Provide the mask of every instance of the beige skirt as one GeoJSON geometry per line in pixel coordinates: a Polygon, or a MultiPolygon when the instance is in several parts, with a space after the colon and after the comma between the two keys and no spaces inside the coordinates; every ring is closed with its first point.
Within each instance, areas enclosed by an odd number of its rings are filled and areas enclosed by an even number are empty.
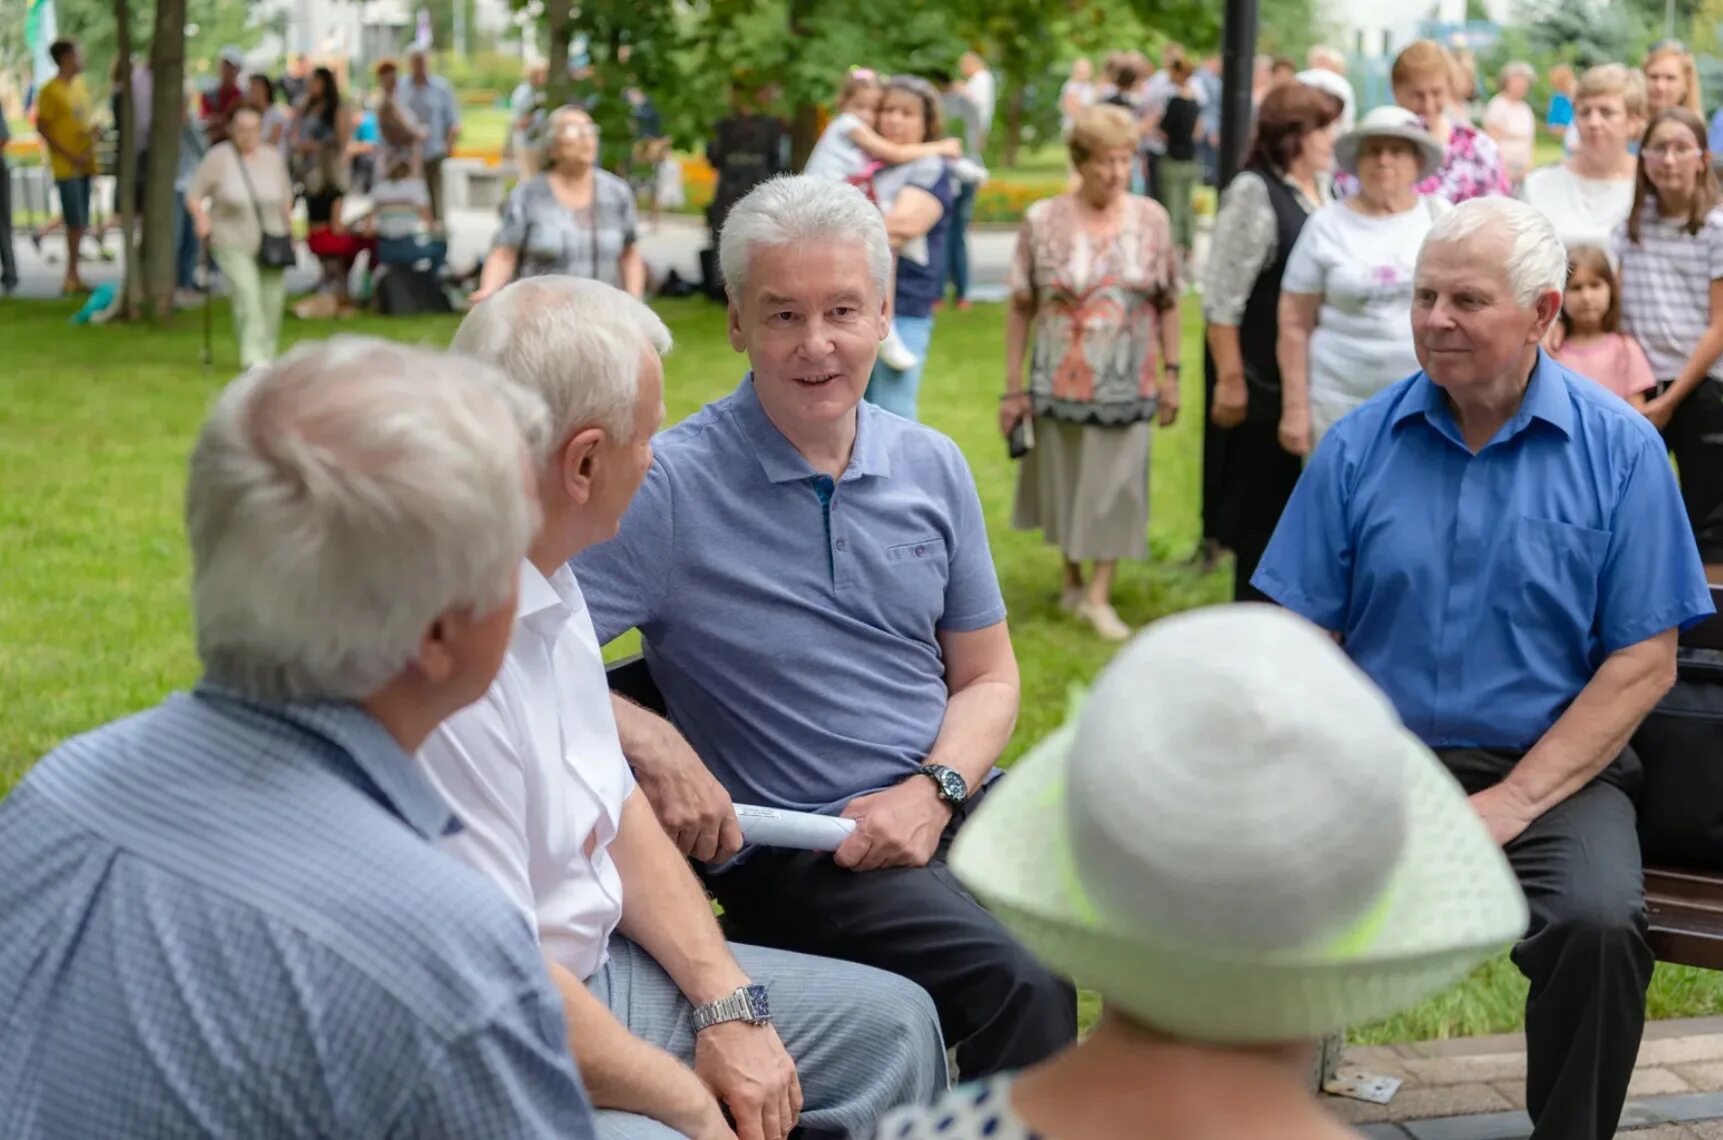
{"type": "Polygon", "coordinates": [[[1148,480],[1152,425],[1148,420],[1121,427],[1068,424],[1042,416],[1035,421],[1035,447],[1020,460],[1013,524],[1019,530],[1041,530],[1047,543],[1058,547],[1069,561],[1139,559],[1147,556],[1148,480]]]}

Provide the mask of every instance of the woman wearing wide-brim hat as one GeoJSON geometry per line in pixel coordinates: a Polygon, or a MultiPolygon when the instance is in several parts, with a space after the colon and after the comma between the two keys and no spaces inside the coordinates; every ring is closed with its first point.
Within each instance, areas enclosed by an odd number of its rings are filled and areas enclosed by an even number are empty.
{"type": "Polygon", "coordinates": [[[1033,1069],[958,1088],[930,1108],[904,1110],[881,1123],[880,1140],[1008,1140],[1076,1136],[1097,1140],[1222,1136],[1243,1140],[1357,1140],[1319,1105],[1308,1087],[1315,1041],[1348,1025],[1373,1022],[1445,988],[1526,931],[1527,905],[1506,859],[1452,775],[1401,723],[1389,701],[1322,631],[1284,610],[1250,603],[1195,611],[1150,626],[1106,668],[1075,720],[1017,763],[959,833],[949,861],[955,875],[1039,957],[1102,996],[1104,1013],[1090,1038],[1033,1069]]]}
{"type": "Polygon", "coordinates": [[[1412,112],[1396,106],[1375,107],[1335,143],[1336,166],[1357,179],[1358,193],[1318,210],[1302,229],[1282,279],[1277,352],[1282,377],[1283,403],[1279,435],[1283,448],[1295,455],[1309,455],[1329,427],[1380,390],[1418,371],[1410,333],[1413,273],[1418,251],[1435,218],[1449,207],[1440,198],[1419,196],[1417,183],[1443,162],[1443,149],[1412,112]]]}

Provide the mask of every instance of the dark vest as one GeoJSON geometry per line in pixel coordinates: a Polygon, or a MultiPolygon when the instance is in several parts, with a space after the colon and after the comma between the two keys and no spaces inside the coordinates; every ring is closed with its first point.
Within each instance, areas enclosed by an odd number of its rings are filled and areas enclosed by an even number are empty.
{"type": "Polygon", "coordinates": [[[1280,373],[1276,353],[1278,334],[1278,309],[1282,277],[1294,245],[1308,217],[1292,188],[1277,174],[1259,165],[1248,168],[1266,185],[1268,200],[1276,218],[1275,257],[1260,273],[1250,294],[1239,324],[1239,339],[1246,380],[1252,392],[1272,392],[1276,419],[1279,411],[1280,373]]]}

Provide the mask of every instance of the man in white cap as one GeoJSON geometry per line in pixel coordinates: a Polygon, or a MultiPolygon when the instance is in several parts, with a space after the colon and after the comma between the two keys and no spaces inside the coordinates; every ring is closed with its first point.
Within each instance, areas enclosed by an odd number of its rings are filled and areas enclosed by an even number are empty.
{"type": "Polygon", "coordinates": [[[1046,1063],[887,1119],[879,1140],[1008,1140],[1076,1136],[1099,1140],[1202,1136],[1329,1140],[1352,1136],[1319,1107],[1309,1088],[1312,1042],[1347,1026],[1376,1021],[1452,983],[1524,930],[1527,908],[1506,861],[1452,777],[1402,725],[1391,704],[1320,630],[1281,609],[1255,604],[1202,609],[1156,622],[1105,668],[1075,719],[1020,760],[957,839],[950,863],[956,875],[1047,963],[1099,990],[1105,1011],[1092,1036],[1046,1063]]]}
{"type": "Polygon", "coordinates": [[[201,114],[207,139],[211,146],[226,140],[228,123],[233,113],[244,103],[245,95],[241,82],[245,61],[244,53],[237,46],[227,45],[218,52],[219,78],[216,86],[204,92],[201,97],[201,114]]]}
{"type": "Polygon", "coordinates": [[[1513,960],[1529,978],[1527,1104],[1538,1140],[1601,1140],[1613,1136],[1637,1055],[1651,970],[1633,795],[1641,774],[1627,740],[1674,680],[1677,631],[1713,612],[1694,538],[1661,439],[1646,419],[1605,389],[1550,360],[1538,346],[1561,306],[1567,256],[1547,217],[1522,202],[1496,197],[1467,201],[1434,222],[1414,274],[1411,331],[1421,370],[1363,404],[1329,430],[1306,468],[1252,581],[1264,594],[1328,629],[1394,702],[1409,728],[1442,757],[1509,858],[1529,897],[1532,923],[1513,960]]]}
{"type": "Polygon", "coordinates": [[[1342,101],[1343,108],[1339,128],[1340,134],[1350,131],[1355,123],[1356,113],[1356,97],[1354,89],[1347,75],[1346,58],[1341,52],[1321,44],[1311,47],[1307,55],[1307,70],[1297,73],[1296,80],[1333,95],[1342,101]]]}
{"type": "Polygon", "coordinates": [[[663,354],[670,348],[670,332],[648,307],[621,291],[595,281],[552,275],[515,282],[471,310],[455,336],[454,350],[500,366],[493,378],[544,398],[552,427],[536,458],[544,524],[521,566],[521,607],[503,670],[485,697],[436,730],[420,755],[466,828],[447,847],[496,882],[534,926],[564,1001],[569,1041],[598,1113],[599,1140],[781,1140],[797,1124],[811,1137],[865,1136],[888,1108],[923,1101],[945,1086],[946,1067],[938,1017],[925,991],[899,976],[852,963],[726,943],[701,885],[659,822],[623,757],[594,621],[569,558],[612,537],[654,459],[653,433],[663,418],[663,354]]]}

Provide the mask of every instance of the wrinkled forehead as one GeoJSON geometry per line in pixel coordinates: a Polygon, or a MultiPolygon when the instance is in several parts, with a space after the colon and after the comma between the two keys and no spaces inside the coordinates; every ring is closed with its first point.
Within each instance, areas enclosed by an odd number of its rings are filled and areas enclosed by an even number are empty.
{"type": "Polygon", "coordinates": [[[1511,292],[1509,266],[1510,240],[1503,227],[1491,224],[1458,238],[1427,240],[1421,249],[1416,268],[1415,287],[1445,293],[1465,291],[1492,295],[1511,292]]]}
{"type": "Polygon", "coordinates": [[[781,243],[758,243],[749,248],[747,278],[743,296],[752,304],[808,310],[826,310],[837,306],[866,307],[878,302],[879,293],[870,271],[867,246],[860,240],[812,238],[781,243]]]}

